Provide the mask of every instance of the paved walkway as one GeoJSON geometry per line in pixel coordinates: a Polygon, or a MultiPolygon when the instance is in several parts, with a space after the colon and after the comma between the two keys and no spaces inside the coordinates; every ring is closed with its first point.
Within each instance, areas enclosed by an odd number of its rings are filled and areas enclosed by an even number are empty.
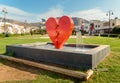
{"type": "MultiPolygon", "coordinates": [[[[82,36],[82,38],[90,38],[94,36],[92,36],[82,36]]],[[[45,37],[40,37],[43,38],[49,38],[49,36],[43,36],[45,37]]],[[[70,38],[76,38],[76,36],[70,36],[70,38]]]]}

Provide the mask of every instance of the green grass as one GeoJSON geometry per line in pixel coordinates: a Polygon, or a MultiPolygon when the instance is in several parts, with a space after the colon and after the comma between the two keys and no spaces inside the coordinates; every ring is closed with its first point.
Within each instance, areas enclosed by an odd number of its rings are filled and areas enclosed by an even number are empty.
{"type": "Polygon", "coordinates": [[[42,37],[40,35],[36,35],[32,36],[28,35],[26,36],[12,37],[0,38],[0,53],[4,53],[5,51],[6,44],[7,45],[16,44],[20,44],[31,43],[42,42],[46,42],[51,41],[49,39],[45,38],[44,39],[39,37],[42,37]]]}
{"type": "MultiPolygon", "coordinates": [[[[29,81],[31,80],[22,81],[6,82],[9,83],[22,83],[20,82],[25,83],[80,83],[78,82],[83,83],[119,83],[120,81],[120,39],[116,38],[99,37],[92,37],[88,38],[84,38],[83,40],[85,44],[97,44],[110,45],[111,49],[110,55],[105,58],[97,67],[94,71],[94,73],[92,77],[87,81],[82,81],[75,79],[67,77],[63,75],[57,74],[52,72],[41,70],[40,69],[39,77],[35,80],[29,81]]],[[[49,42],[51,41],[47,38],[41,38],[41,36],[37,35],[33,35],[35,36],[25,36],[15,37],[1,38],[0,41],[0,52],[1,54],[5,52],[5,47],[6,45],[15,44],[31,43],[40,42],[49,42]]],[[[76,41],[76,39],[74,38],[70,38],[68,41],[68,43],[75,43],[76,41]]]]}

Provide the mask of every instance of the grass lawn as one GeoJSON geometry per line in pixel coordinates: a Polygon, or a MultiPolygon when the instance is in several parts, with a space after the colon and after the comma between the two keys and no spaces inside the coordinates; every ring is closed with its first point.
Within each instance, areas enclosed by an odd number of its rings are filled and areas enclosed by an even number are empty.
{"type": "MultiPolygon", "coordinates": [[[[63,75],[57,74],[52,72],[41,70],[40,69],[39,77],[35,80],[30,81],[28,80],[24,81],[20,81],[8,82],[6,83],[22,83],[20,82],[25,83],[74,83],[75,82],[80,83],[78,82],[83,83],[120,83],[120,39],[116,38],[112,38],[98,37],[88,37],[83,39],[84,43],[89,44],[97,44],[110,45],[111,49],[111,51],[110,55],[105,58],[98,66],[94,72],[93,76],[87,81],[82,81],[75,79],[70,78],[63,75]]],[[[0,38],[0,52],[1,54],[5,53],[5,49],[6,45],[15,44],[29,43],[42,42],[50,42],[50,39],[46,38],[41,38],[41,36],[37,35],[30,36],[28,35],[29,36],[12,37],[4,38],[0,38]]],[[[68,41],[68,43],[75,43],[76,41],[76,39],[74,38],[70,38],[68,41]]]]}

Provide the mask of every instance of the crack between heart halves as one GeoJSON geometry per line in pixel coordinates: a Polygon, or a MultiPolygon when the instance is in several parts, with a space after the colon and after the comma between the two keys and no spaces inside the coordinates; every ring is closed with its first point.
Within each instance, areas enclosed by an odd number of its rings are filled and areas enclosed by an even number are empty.
{"type": "Polygon", "coordinates": [[[57,25],[56,30],[56,42],[58,46],[58,39],[59,33],[58,29],[59,25],[57,25]]]}

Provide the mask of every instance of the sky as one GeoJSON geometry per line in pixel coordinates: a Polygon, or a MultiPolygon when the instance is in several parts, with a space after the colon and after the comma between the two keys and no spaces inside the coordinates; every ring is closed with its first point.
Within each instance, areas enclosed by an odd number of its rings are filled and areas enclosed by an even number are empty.
{"type": "Polygon", "coordinates": [[[88,20],[108,20],[108,16],[106,16],[106,12],[107,14],[109,10],[115,14],[111,15],[111,18],[115,18],[116,17],[120,18],[120,0],[0,0],[0,17],[3,17],[4,15],[2,11],[5,7],[8,13],[6,14],[6,18],[22,21],[28,20],[26,21],[29,22],[40,22],[42,18],[48,19],[50,17],[60,17],[64,15],[67,15],[71,17],[77,17],[82,18],[88,20]]]}

